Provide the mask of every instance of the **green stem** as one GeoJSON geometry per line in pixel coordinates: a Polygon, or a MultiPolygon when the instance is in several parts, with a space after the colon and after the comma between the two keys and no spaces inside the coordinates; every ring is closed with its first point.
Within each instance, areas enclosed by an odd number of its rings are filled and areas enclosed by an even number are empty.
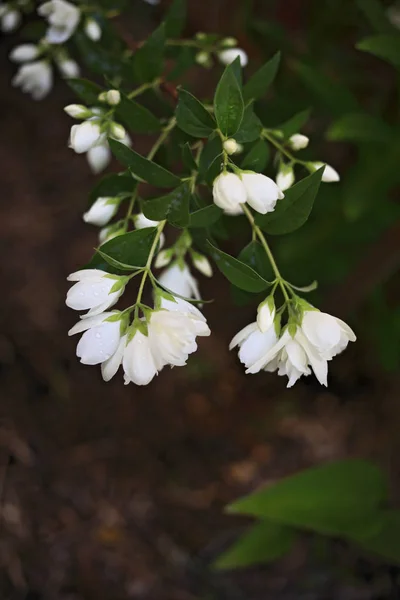
{"type": "Polygon", "coordinates": [[[137,306],[141,301],[145,283],[148,275],[150,274],[151,265],[161,234],[166,223],[165,219],[158,224],[157,228],[157,232],[150,250],[144,270],[137,297],[136,302],[137,306]]]}
{"type": "Polygon", "coordinates": [[[128,94],[128,98],[132,99],[140,95],[146,91],[151,88],[157,87],[160,83],[162,78],[158,78],[154,80],[154,81],[142,84],[142,85],[137,88],[133,90],[128,94]]]}
{"type": "Polygon", "coordinates": [[[295,163],[300,164],[307,166],[307,161],[304,161],[297,158],[290,152],[270,133],[264,128],[262,132],[262,137],[269,141],[272,145],[274,145],[276,149],[284,155],[291,161],[295,163]]]}
{"type": "Polygon", "coordinates": [[[171,131],[173,130],[177,123],[175,117],[172,117],[164,128],[161,134],[154,144],[147,156],[147,160],[152,160],[159,149],[167,138],[171,131]]]}
{"type": "Polygon", "coordinates": [[[276,262],[269,246],[263,233],[260,228],[256,224],[254,218],[251,212],[245,204],[241,204],[242,208],[251,225],[253,232],[257,236],[267,255],[271,265],[277,281],[282,291],[282,293],[286,302],[289,303],[290,299],[288,294],[286,288],[284,280],[281,275],[276,262]]]}

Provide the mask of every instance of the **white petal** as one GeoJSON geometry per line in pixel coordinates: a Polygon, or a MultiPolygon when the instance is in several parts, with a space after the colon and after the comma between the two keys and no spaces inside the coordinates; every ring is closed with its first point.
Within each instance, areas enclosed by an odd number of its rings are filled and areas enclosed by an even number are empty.
{"type": "Polygon", "coordinates": [[[123,358],[123,366],[126,377],[125,383],[133,382],[138,385],[147,385],[153,379],[157,372],[153,357],[151,351],[148,337],[145,336],[138,330],[131,341],[127,344],[123,358]]]}
{"type": "Polygon", "coordinates": [[[121,337],[117,350],[107,361],[102,363],[101,368],[102,376],[104,381],[108,382],[115,375],[119,368],[122,362],[123,356],[125,349],[127,336],[125,335],[121,337]]]}
{"type": "Polygon", "coordinates": [[[231,350],[238,345],[240,345],[254,332],[258,330],[258,326],[256,322],[255,322],[248,325],[241,330],[234,336],[229,345],[229,350],[231,350]]]}
{"type": "Polygon", "coordinates": [[[116,351],[118,347],[120,339],[120,321],[115,322],[104,322],[87,330],[82,336],[77,347],[77,355],[83,364],[92,365],[99,364],[110,358],[116,351]]]}
{"type": "Polygon", "coordinates": [[[264,333],[258,330],[253,332],[243,343],[238,354],[241,362],[248,368],[265,356],[277,341],[277,338],[273,327],[264,333]]]}
{"type": "Polygon", "coordinates": [[[300,329],[298,329],[295,337],[297,341],[301,344],[305,351],[307,355],[309,363],[313,370],[316,377],[321,385],[327,386],[327,377],[328,367],[327,362],[310,343],[300,329]]]}
{"type": "Polygon", "coordinates": [[[102,144],[89,149],[87,153],[87,160],[91,169],[93,173],[97,174],[104,170],[109,163],[111,159],[111,152],[109,148],[108,143],[102,144]]]}
{"type": "Polygon", "coordinates": [[[87,317],[81,320],[77,323],[69,330],[68,335],[71,336],[96,326],[100,324],[104,321],[109,317],[117,313],[117,311],[106,312],[92,317],[87,317]]]}
{"type": "Polygon", "coordinates": [[[290,333],[286,330],[284,333],[274,346],[259,360],[246,370],[246,374],[254,374],[265,368],[269,362],[276,358],[278,354],[285,345],[290,338],[290,333]]]}

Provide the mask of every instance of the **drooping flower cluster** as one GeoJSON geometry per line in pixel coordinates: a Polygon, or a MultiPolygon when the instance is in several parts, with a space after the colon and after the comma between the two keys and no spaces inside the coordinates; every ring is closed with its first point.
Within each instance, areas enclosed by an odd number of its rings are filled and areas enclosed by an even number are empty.
{"type": "Polygon", "coordinates": [[[239,174],[231,173],[224,171],[215,179],[213,187],[213,193],[214,203],[221,208],[228,214],[234,215],[242,213],[242,205],[246,203],[259,213],[263,214],[274,211],[277,200],[284,197],[283,193],[272,179],[262,174],[249,171],[243,171],[239,174]]]}

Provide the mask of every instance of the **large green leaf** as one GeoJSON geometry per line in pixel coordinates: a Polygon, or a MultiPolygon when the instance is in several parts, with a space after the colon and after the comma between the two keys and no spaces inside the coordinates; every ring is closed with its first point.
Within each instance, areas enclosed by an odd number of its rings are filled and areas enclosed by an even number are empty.
{"type": "Polygon", "coordinates": [[[123,74],[124,64],[119,55],[113,54],[109,49],[98,43],[91,40],[81,31],[77,30],[74,34],[73,39],[78,49],[84,63],[91,72],[111,78],[115,78],[123,74]]]}
{"type": "Polygon", "coordinates": [[[280,52],[278,52],[254,74],[245,85],[243,89],[244,102],[260,98],[265,95],[269,87],[275,78],[279,67],[280,59],[280,52]]]}
{"type": "Polygon", "coordinates": [[[214,180],[218,176],[221,171],[222,155],[222,143],[220,138],[217,134],[213,134],[208,140],[201,153],[199,161],[199,174],[200,180],[204,180],[211,186],[214,180]]]}
{"type": "Polygon", "coordinates": [[[186,0],[173,0],[173,1],[169,8],[164,21],[165,27],[165,34],[167,38],[178,38],[181,34],[185,23],[186,15],[186,0]]]}
{"type": "Polygon", "coordinates": [[[275,235],[287,234],[301,227],[307,220],[311,212],[315,198],[318,192],[324,168],[324,166],[285,191],[285,197],[277,202],[275,210],[271,213],[256,216],[256,223],[265,231],[270,234],[275,235]]]}
{"type": "Polygon", "coordinates": [[[189,200],[190,194],[187,184],[183,184],[168,194],[158,198],[154,198],[146,201],[143,206],[143,213],[147,218],[158,221],[161,220],[166,219],[172,224],[181,227],[187,226],[189,222],[189,200]]]}
{"type": "Polygon", "coordinates": [[[165,27],[163,22],[147,39],[143,45],[136,51],[132,58],[133,70],[138,81],[142,83],[150,82],[161,75],[163,71],[163,61],[165,42],[165,27]]]}
{"type": "Polygon", "coordinates": [[[365,537],[377,531],[376,525],[379,521],[378,508],[387,497],[387,488],[384,476],[379,468],[365,461],[354,459],[349,459],[314,467],[282,480],[276,484],[258,491],[231,504],[228,508],[229,512],[250,515],[265,519],[269,519],[282,524],[309,529],[323,534],[338,535],[365,537]]]}
{"type": "MultiPolygon", "coordinates": [[[[156,228],[152,227],[133,231],[116,237],[110,240],[101,246],[101,251],[109,256],[113,259],[127,265],[133,265],[139,267],[145,267],[148,256],[156,234],[156,228]]],[[[111,269],[107,261],[97,252],[86,267],[91,268],[98,268],[110,272],[115,272],[115,270],[111,269]]]]}
{"type": "Polygon", "coordinates": [[[186,90],[181,89],[179,92],[179,99],[176,111],[176,117],[178,126],[185,132],[194,137],[208,137],[216,127],[216,124],[212,116],[198,99],[186,90]]]}
{"type": "Polygon", "coordinates": [[[217,222],[222,215],[222,210],[214,204],[211,204],[193,212],[190,215],[190,227],[197,228],[202,228],[207,227],[217,222]]]}
{"type": "MultiPolygon", "coordinates": [[[[263,278],[268,281],[274,279],[274,274],[271,266],[264,249],[258,241],[254,240],[242,249],[238,256],[238,260],[250,267],[263,278]]],[[[235,305],[242,306],[255,301],[254,295],[241,289],[232,286],[231,293],[235,305]]],[[[260,301],[263,299],[260,296],[260,301]]]]}
{"type": "Polygon", "coordinates": [[[75,78],[68,78],[67,82],[70,88],[80,97],[82,101],[89,105],[97,104],[99,95],[103,90],[100,86],[95,83],[85,79],[75,78]]]}
{"type": "Polygon", "coordinates": [[[368,52],[388,62],[396,68],[400,68],[400,35],[396,34],[379,34],[364,39],[356,45],[357,49],[368,52]]]}
{"type": "Polygon", "coordinates": [[[94,202],[97,198],[102,197],[128,196],[132,194],[137,184],[137,183],[129,172],[128,173],[114,174],[108,174],[104,176],[100,180],[91,191],[89,197],[91,202],[94,202]]]}
{"type": "Polygon", "coordinates": [[[364,536],[358,539],[354,535],[353,540],[357,542],[365,550],[382,556],[388,560],[396,563],[400,563],[400,511],[390,510],[382,511],[382,520],[381,527],[370,535],[364,536]]]}
{"type": "Polygon", "coordinates": [[[263,140],[261,139],[257,141],[246,155],[242,161],[241,166],[242,169],[252,170],[260,173],[263,172],[268,162],[270,155],[270,146],[263,140]]]}
{"type": "Polygon", "coordinates": [[[208,242],[208,248],[218,268],[232,284],[246,291],[256,293],[265,290],[270,284],[251,268],[239,260],[220,250],[208,242]]]}
{"type": "Polygon", "coordinates": [[[238,130],[242,121],[244,112],[244,105],[241,88],[234,70],[240,62],[238,57],[234,62],[230,64],[225,68],[217,87],[214,98],[214,112],[218,126],[222,133],[227,136],[233,136],[238,130]]]}
{"type": "Polygon", "coordinates": [[[162,128],[160,122],[148,109],[129,98],[124,94],[121,93],[121,101],[116,107],[116,114],[132,132],[141,133],[150,133],[159,132],[162,128]]]}
{"type": "Polygon", "coordinates": [[[372,27],[378,32],[383,33],[393,31],[393,27],[390,23],[388,19],[386,14],[385,9],[380,0],[357,0],[357,4],[360,10],[362,11],[372,27]]]}
{"type": "Polygon", "coordinates": [[[230,548],[218,558],[214,566],[219,569],[230,569],[240,567],[246,567],[251,565],[270,562],[279,558],[287,553],[291,548],[295,539],[295,530],[270,521],[262,521],[254,526],[245,534],[230,548]]]}
{"type": "Polygon", "coordinates": [[[111,150],[119,162],[130,169],[134,176],[140,180],[150,183],[158,187],[174,187],[180,184],[180,178],[173,174],[167,170],[132,150],[122,143],[110,138],[109,142],[111,150]]]}
{"type": "Polygon", "coordinates": [[[235,135],[235,139],[240,143],[244,143],[251,142],[256,140],[260,137],[263,127],[259,118],[255,115],[252,103],[249,103],[245,109],[242,122],[239,129],[235,135]]]}
{"type": "Polygon", "coordinates": [[[327,139],[334,141],[345,141],[362,142],[366,141],[373,142],[386,142],[390,140],[393,134],[391,128],[382,120],[367,113],[358,112],[345,115],[341,117],[333,123],[327,133],[327,139]]]}

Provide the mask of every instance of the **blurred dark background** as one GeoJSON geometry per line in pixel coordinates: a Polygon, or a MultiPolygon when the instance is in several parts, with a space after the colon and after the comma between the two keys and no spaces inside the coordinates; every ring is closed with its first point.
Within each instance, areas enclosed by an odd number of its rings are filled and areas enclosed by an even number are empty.
{"type": "MultiPolygon", "coordinates": [[[[284,54],[281,75],[263,110],[266,121],[276,125],[302,109],[313,107],[312,117],[304,130],[311,138],[311,157],[331,163],[343,174],[341,184],[324,186],[309,224],[297,234],[272,241],[285,272],[301,285],[317,277],[322,285],[313,300],[351,323],[360,339],[331,364],[330,387],[322,390],[311,376],[287,391],[283,379],[267,374],[247,377],[227,345],[236,331],[254,318],[254,306],[233,307],[228,283],[218,275],[201,283],[205,298],[217,298],[205,310],[214,335],[201,341],[199,350],[185,369],[166,370],[148,388],[124,387],[121,375],[105,385],[98,369],[81,366],[75,356],[76,340],[66,336],[77,317],[65,307],[66,276],[85,262],[96,243],[96,232],[81,221],[88,194],[95,181],[84,159],[66,148],[71,121],[61,109],[75,98],[60,79],[49,96],[39,103],[10,86],[15,69],[7,55],[24,35],[2,36],[0,43],[0,142],[2,261],[0,358],[1,394],[0,417],[0,595],[2,600],[121,600],[129,598],[155,600],[341,598],[397,598],[396,569],[332,542],[329,559],[321,568],[306,537],[287,558],[270,566],[241,573],[216,574],[208,565],[242,530],[244,522],[223,514],[223,507],[235,498],[304,467],[337,458],[360,456],[377,461],[390,476],[394,501],[398,498],[400,404],[398,395],[397,358],[399,354],[398,269],[399,258],[398,159],[399,138],[389,143],[359,144],[326,141],[325,133],[338,117],[351,110],[352,94],[365,111],[372,111],[395,129],[398,116],[398,76],[388,64],[355,50],[355,43],[373,30],[355,2],[204,0],[189,0],[188,37],[201,30],[235,36],[248,53],[250,71],[280,48],[284,54]],[[397,150],[397,157],[388,173],[386,154],[397,150]]],[[[131,8],[132,30],[125,20],[118,25],[143,36],[161,20],[167,1],[154,8],[138,0],[131,8]]],[[[220,69],[209,72],[194,68],[190,75],[193,86],[211,94],[220,69]]],[[[140,152],[143,140],[134,140],[140,152]]]]}

